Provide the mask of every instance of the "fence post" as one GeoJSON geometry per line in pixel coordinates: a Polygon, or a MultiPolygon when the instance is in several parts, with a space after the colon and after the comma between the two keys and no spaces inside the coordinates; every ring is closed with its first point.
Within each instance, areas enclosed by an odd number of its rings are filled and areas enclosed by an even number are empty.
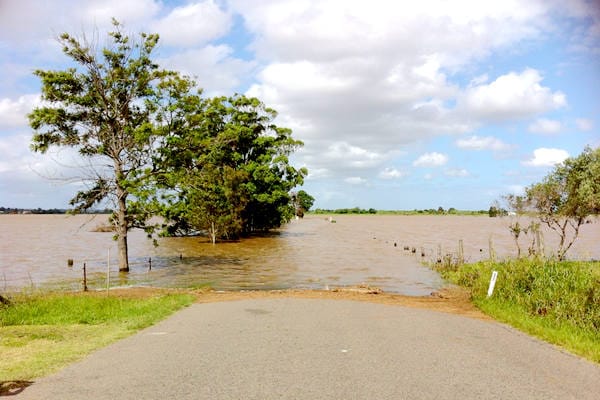
{"type": "Polygon", "coordinates": [[[493,238],[491,234],[489,237],[489,250],[490,260],[493,262],[497,261],[496,260],[496,255],[494,247],[493,238]]]}
{"type": "Polygon", "coordinates": [[[86,268],[86,264],[84,261],[83,266],[83,292],[88,291],[87,282],[86,268]]]}
{"type": "Polygon", "coordinates": [[[458,261],[459,265],[465,264],[464,263],[464,253],[463,240],[461,239],[459,240],[458,255],[458,261]]]}

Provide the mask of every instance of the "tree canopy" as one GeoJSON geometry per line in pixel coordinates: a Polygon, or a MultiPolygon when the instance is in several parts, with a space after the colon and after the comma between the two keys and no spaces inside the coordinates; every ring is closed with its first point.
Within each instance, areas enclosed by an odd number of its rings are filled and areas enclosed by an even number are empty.
{"type": "Polygon", "coordinates": [[[163,186],[174,190],[168,198],[169,202],[164,213],[172,223],[167,228],[171,232],[207,231],[214,243],[218,237],[233,238],[259,230],[265,230],[278,227],[295,215],[289,191],[301,184],[307,172],[305,168],[297,169],[290,164],[288,156],[303,143],[293,139],[289,129],[276,126],[273,121],[277,114],[257,99],[237,95],[230,97],[218,97],[210,99],[203,99],[192,96],[183,101],[191,107],[180,123],[187,128],[171,132],[161,150],[161,170],[164,174],[161,179],[163,186]]]}

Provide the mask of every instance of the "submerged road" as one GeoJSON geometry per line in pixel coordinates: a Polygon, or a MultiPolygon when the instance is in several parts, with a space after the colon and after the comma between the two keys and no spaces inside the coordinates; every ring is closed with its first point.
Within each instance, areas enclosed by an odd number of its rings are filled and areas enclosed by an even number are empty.
{"type": "Polygon", "coordinates": [[[14,399],[242,399],[592,399],[597,400],[600,393],[600,366],[573,356],[501,324],[427,310],[358,302],[302,299],[262,299],[192,305],[164,321],[135,335],[105,348],[49,377],[41,379],[18,395],[14,399]]]}

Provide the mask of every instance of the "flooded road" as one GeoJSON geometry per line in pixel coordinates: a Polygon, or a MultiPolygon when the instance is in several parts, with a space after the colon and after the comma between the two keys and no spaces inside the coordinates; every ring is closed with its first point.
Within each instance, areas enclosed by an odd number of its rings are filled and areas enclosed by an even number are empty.
{"type": "MultiPolygon", "coordinates": [[[[428,261],[442,254],[457,253],[459,239],[463,242],[466,262],[489,258],[490,239],[499,258],[515,256],[516,248],[508,229],[510,218],[489,218],[485,216],[415,216],[355,215],[333,216],[335,223],[328,222],[327,216],[313,215],[294,221],[272,234],[214,246],[201,237],[183,238],[161,238],[155,248],[142,231],[132,231],[129,238],[131,271],[127,274],[118,274],[116,246],[111,233],[94,232],[96,227],[105,224],[107,216],[25,215],[0,215],[0,289],[47,285],[58,282],[73,288],[80,287],[83,263],[86,263],[91,288],[99,288],[105,285],[107,262],[110,255],[111,286],[134,284],[173,287],[191,287],[207,285],[220,290],[311,288],[365,284],[379,287],[386,291],[410,295],[427,295],[445,284],[437,274],[422,265],[422,261],[428,261]],[[74,259],[74,267],[67,267],[67,259],[74,259]],[[415,247],[415,253],[403,249],[415,247]]],[[[582,226],[580,237],[568,254],[569,258],[600,259],[600,222],[582,226]]],[[[557,237],[545,230],[544,239],[548,251],[557,243],[557,237]]],[[[525,250],[528,244],[523,241],[522,246],[525,250]]]]}

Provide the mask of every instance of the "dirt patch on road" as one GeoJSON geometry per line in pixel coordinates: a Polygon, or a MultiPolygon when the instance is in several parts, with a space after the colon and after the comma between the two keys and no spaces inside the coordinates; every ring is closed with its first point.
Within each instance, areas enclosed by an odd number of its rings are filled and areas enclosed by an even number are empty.
{"type": "Polygon", "coordinates": [[[231,292],[213,291],[197,292],[198,303],[206,303],[224,301],[232,301],[250,299],[295,298],[309,299],[342,300],[358,301],[426,309],[465,316],[478,319],[489,320],[490,318],[484,314],[471,303],[469,293],[459,288],[447,288],[428,296],[420,297],[406,296],[367,289],[350,287],[352,288],[340,288],[329,290],[297,290],[293,289],[265,291],[247,291],[231,292]]]}
{"type": "MultiPolygon", "coordinates": [[[[190,293],[195,295],[198,303],[206,303],[252,299],[295,298],[333,300],[348,300],[426,309],[480,319],[487,320],[491,319],[474,306],[470,299],[470,294],[464,289],[457,287],[445,288],[428,296],[418,297],[387,293],[376,288],[361,286],[354,287],[341,287],[328,290],[303,290],[297,289],[275,290],[227,291],[174,289],[168,289],[148,287],[140,287],[118,288],[111,289],[109,295],[127,298],[137,298],[157,296],[167,292],[190,293]]],[[[91,295],[106,295],[106,292],[98,291],[91,295]]]]}

